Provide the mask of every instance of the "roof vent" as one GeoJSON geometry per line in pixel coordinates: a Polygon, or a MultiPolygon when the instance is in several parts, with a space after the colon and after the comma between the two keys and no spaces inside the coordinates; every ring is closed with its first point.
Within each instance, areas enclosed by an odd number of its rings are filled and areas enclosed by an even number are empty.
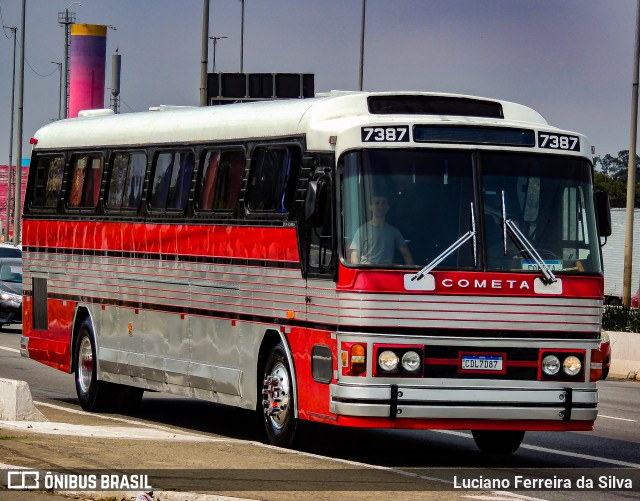
{"type": "Polygon", "coordinates": [[[86,110],[81,110],[78,114],[78,118],[83,118],[101,116],[109,115],[113,115],[114,111],[110,109],[90,109],[86,110]]]}
{"type": "Polygon", "coordinates": [[[386,95],[384,96],[369,96],[368,101],[369,111],[373,114],[403,114],[467,116],[504,119],[502,105],[498,102],[467,98],[444,96],[406,95],[386,95]]]}

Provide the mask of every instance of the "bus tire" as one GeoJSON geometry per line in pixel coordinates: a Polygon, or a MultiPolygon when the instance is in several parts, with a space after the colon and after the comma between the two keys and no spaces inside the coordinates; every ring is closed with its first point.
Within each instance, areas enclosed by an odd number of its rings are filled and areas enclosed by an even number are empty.
{"type": "Polygon", "coordinates": [[[85,318],[79,329],[74,352],[76,356],[76,360],[75,383],[78,399],[83,410],[91,412],[97,412],[109,410],[113,407],[116,394],[116,390],[115,385],[97,379],[96,350],[95,342],[92,324],[90,318],[85,318]]]}
{"type": "Polygon", "coordinates": [[[124,385],[117,385],[116,390],[116,402],[115,406],[117,410],[126,413],[134,413],[139,410],[145,389],[124,385]]]}
{"type": "Polygon", "coordinates": [[[298,423],[294,414],[295,408],[292,379],[292,374],[283,345],[280,343],[273,347],[267,358],[263,376],[262,395],[262,418],[268,440],[273,445],[283,447],[291,447],[294,443],[298,423]]]}
{"type": "Polygon", "coordinates": [[[472,434],[477,447],[484,453],[491,454],[499,454],[504,455],[511,454],[517,451],[525,435],[525,431],[513,430],[472,430],[472,434]]]}

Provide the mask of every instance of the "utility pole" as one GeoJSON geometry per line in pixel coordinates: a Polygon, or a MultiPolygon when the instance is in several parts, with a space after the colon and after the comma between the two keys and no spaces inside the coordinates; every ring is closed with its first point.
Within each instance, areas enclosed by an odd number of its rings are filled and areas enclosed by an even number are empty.
{"type": "Polygon", "coordinates": [[[203,0],[203,12],[202,29],[201,52],[201,73],[200,96],[200,106],[207,106],[207,77],[208,55],[209,18],[209,0],[203,0]]]}
{"type": "Polygon", "coordinates": [[[240,59],[240,73],[243,73],[243,59],[244,47],[243,49],[244,43],[244,24],[245,4],[245,0],[240,0],[241,2],[241,36],[240,59]]]}
{"type": "Polygon", "coordinates": [[[622,299],[624,308],[630,308],[632,267],[633,229],[635,195],[636,161],[637,125],[638,117],[638,98],[640,43],[640,0],[637,0],[636,31],[634,57],[633,83],[632,88],[632,103],[629,156],[628,163],[627,195],[626,204],[626,233],[624,255],[623,294],[622,299]]]}
{"type": "Polygon", "coordinates": [[[16,57],[17,27],[5,27],[12,31],[12,35],[14,40],[13,47],[12,85],[11,96],[10,126],[9,155],[9,159],[7,179],[8,186],[6,206],[6,222],[4,230],[4,241],[9,242],[9,229],[11,222],[11,204],[13,200],[12,196],[13,166],[14,119],[15,103],[15,79],[16,57]]]}
{"type": "Polygon", "coordinates": [[[24,80],[25,42],[25,32],[26,0],[22,0],[21,34],[20,69],[18,107],[18,130],[17,153],[16,171],[15,194],[14,199],[15,203],[14,214],[14,220],[13,243],[17,246],[20,242],[20,238],[21,228],[20,224],[21,212],[21,191],[22,157],[23,127],[24,80]]]}
{"type": "Polygon", "coordinates": [[[362,0],[361,21],[361,28],[360,51],[359,78],[359,90],[362,91],[363,89],[363,76],[364,54],[365,26],[366,10],[366,0],[362,0]]]}
{"type": "Polygon", "coordinates": [[[81,6],[81,2],[72,2],[64,11],[58,13],[58,21],[59,25],[64,26],[65,32],[64,61],[65,68],[64,79],[64,93],[65,97],[64,99],[65,103],[64,108],[64,118],[68,118],[69,88],[69,76],[70,70],[69,59],[70,37],[70,25],[75,23],[76,19],[76,15],[74,12],[70,12],[69,9],[72,5],[77,5],[81,6]]]}
{"type": "Polygon", "coordinates": [[[209,37],[213,42],[213,56],[212,73],[215,73],[216,63],[216,51],[217,41],[221,39],[225,39],[229,37],[226,36],[209,36],[209,37]]]}

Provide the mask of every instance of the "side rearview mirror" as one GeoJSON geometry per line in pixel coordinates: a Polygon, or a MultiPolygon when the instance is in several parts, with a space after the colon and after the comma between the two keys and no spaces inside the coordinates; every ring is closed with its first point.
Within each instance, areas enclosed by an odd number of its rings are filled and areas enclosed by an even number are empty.
{"type": "Polygon", "coordinates": [[[594,194],[597,222],[599,230],[599,235],[603,237],[607,237],[611,235],[612,231],[610,207],[608,194],[603,190],[597,189],[594,194]]]}
{"type": "Polygon", "coordinates": [[[327,191],[329,184],[326,180],[328,178],[324,175],[318,179],[309,182],[305,200],[304,217],[306,223],[311,222],[313,227],[320,227],[323,223],[322,219],[325,212],[325,206],[327,198],[327,191]]]}

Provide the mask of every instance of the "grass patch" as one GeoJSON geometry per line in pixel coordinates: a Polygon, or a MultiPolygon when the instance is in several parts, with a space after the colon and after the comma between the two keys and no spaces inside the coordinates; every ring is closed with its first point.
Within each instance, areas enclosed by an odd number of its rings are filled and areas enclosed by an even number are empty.
{"type": "Polygon", "coordinates": [[[4,434],[0,434],[0,440],[8,440],[14,438],[13,436],[4,434]]]}
{"type": "Polygon", "coordinates": [[[603,310],[603,329],[608,331],[629,332],[640,332],[640,309],[631,309],[620,306],[605,306],[603,310]]]}

